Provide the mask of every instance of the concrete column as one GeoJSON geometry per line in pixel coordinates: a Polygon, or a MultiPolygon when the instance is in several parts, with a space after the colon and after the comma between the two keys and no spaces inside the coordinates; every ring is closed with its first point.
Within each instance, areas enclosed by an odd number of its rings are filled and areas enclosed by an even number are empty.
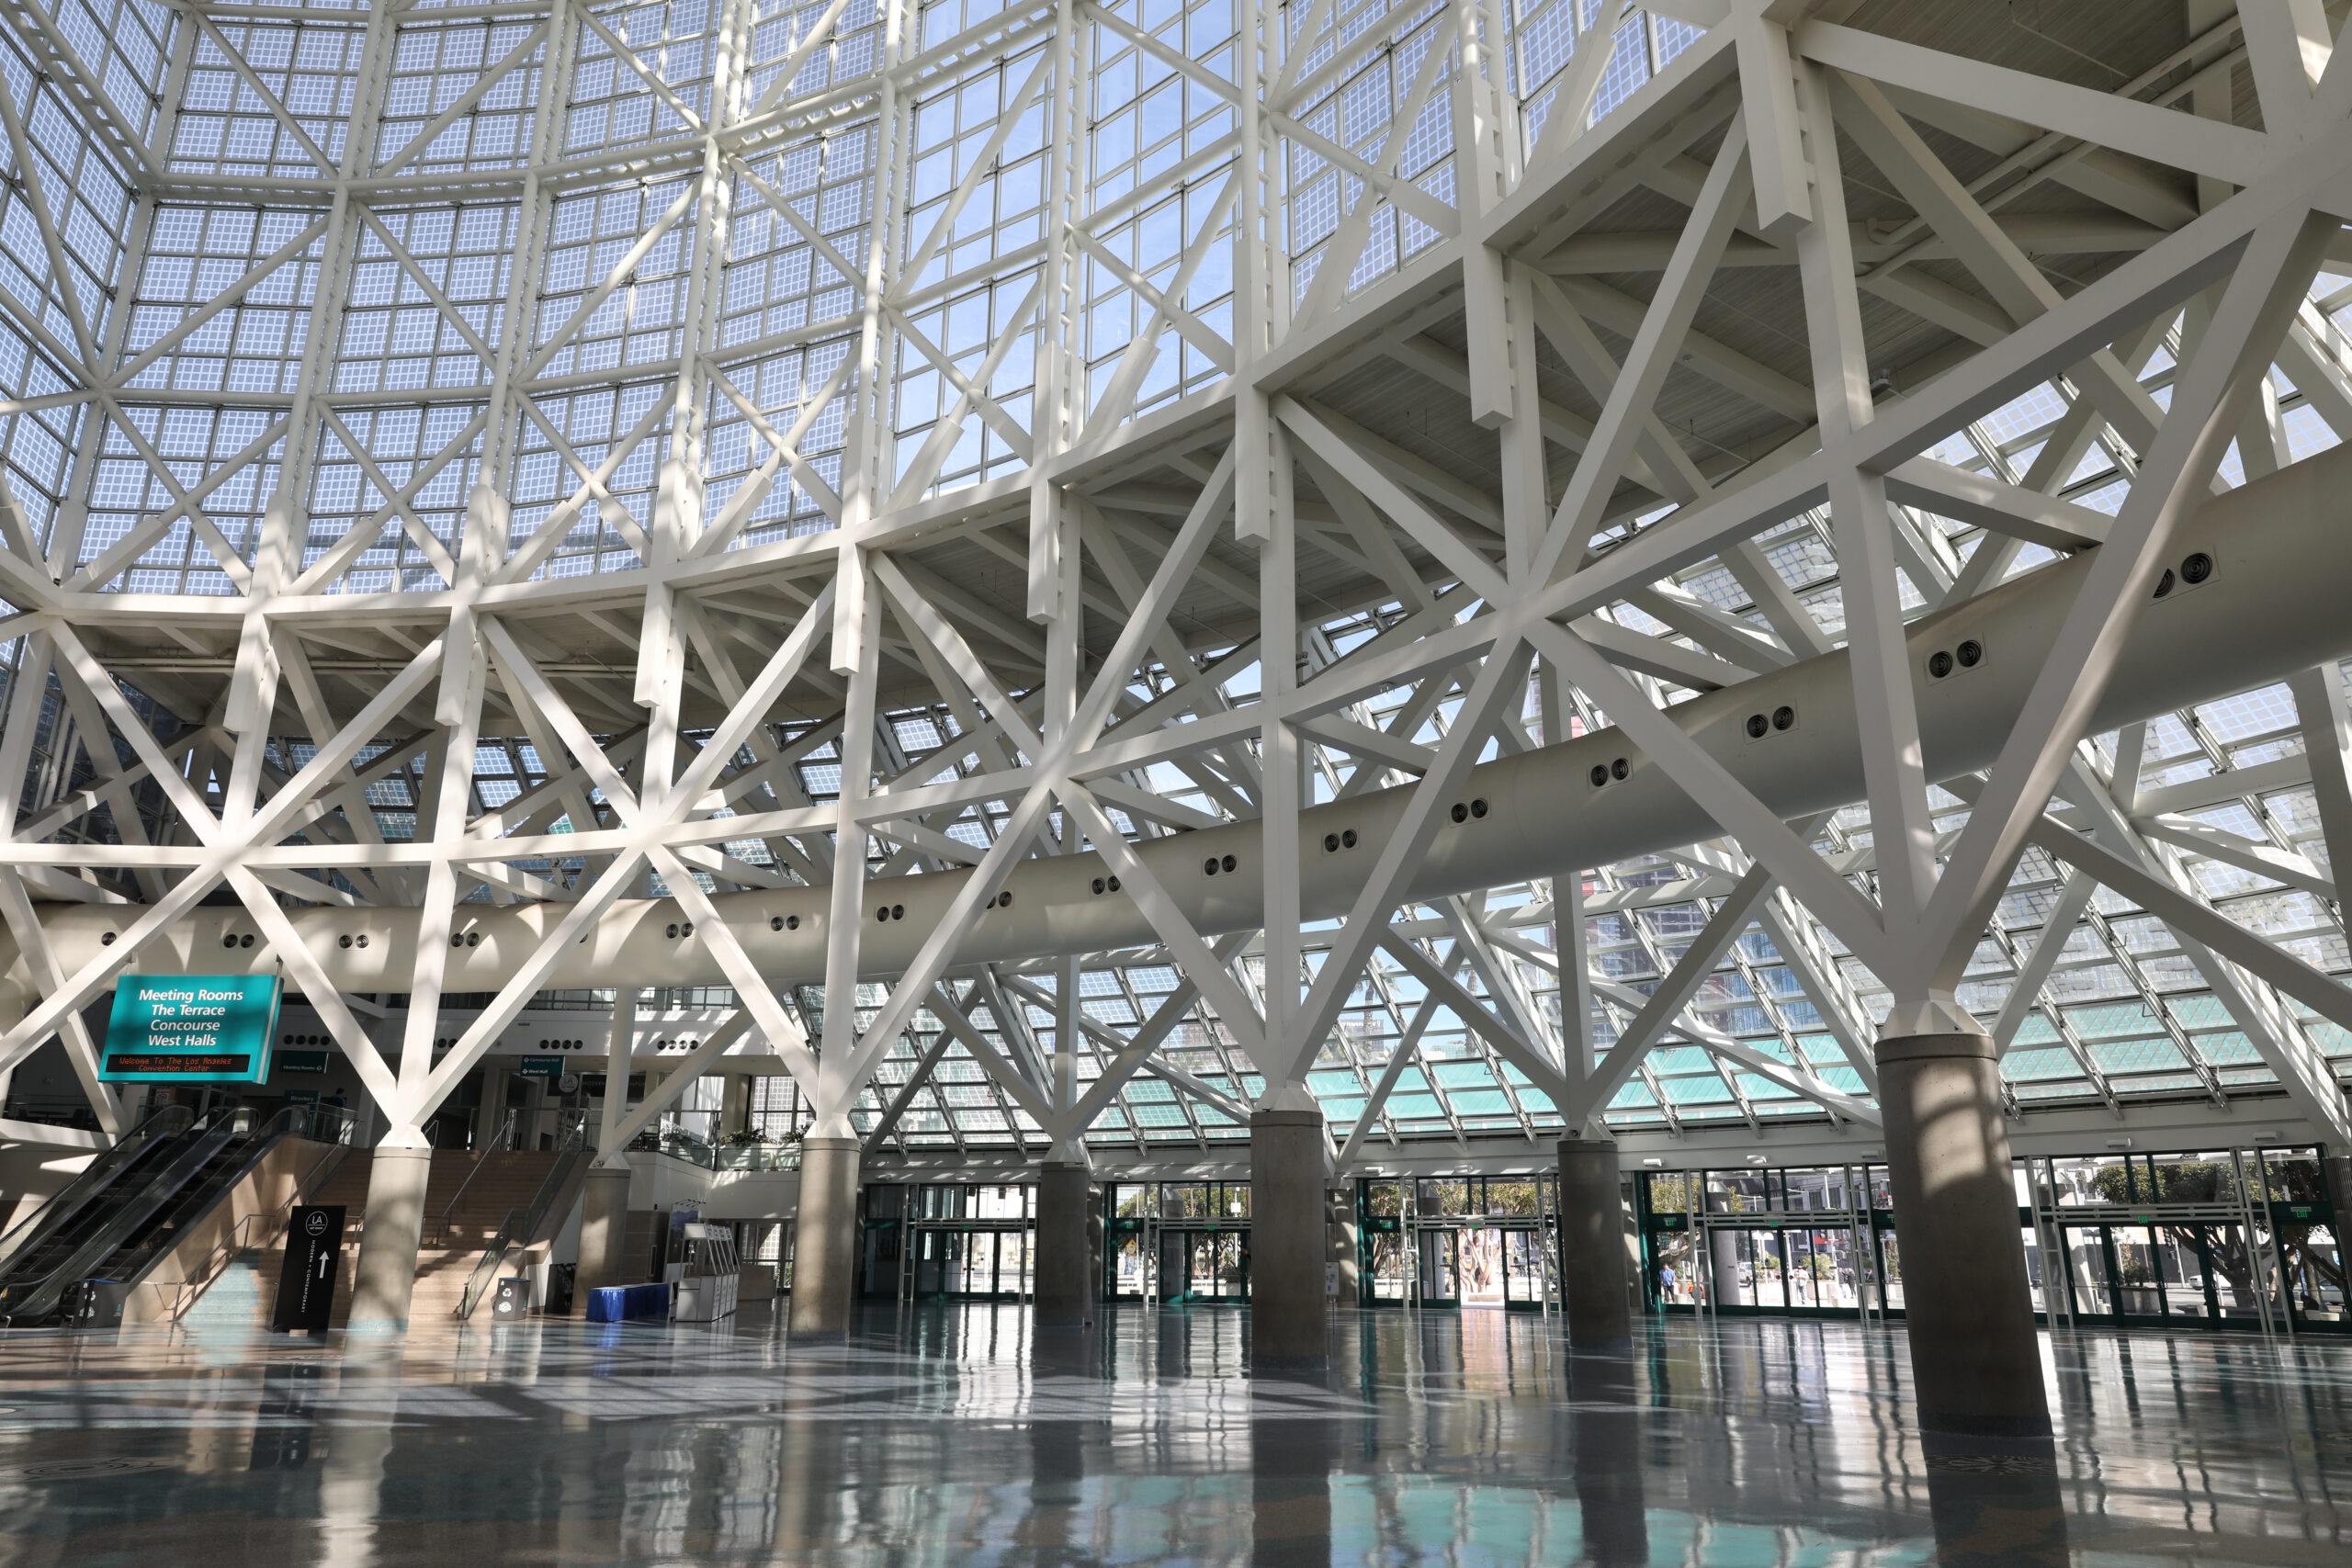
{"type": "Polygon", "coordinates": [[[1558,1207],[1563,1291],[1570,1344],[1582,1350],[1629,1345],[1631,1277],[1625,1243],[1617,1145],[1610,1139],[1566,1137],[1557,1144],[1559,1166],[1558,1207]]]}
{"type": "Polygon", "coordinates": [[[1251,1198],[1250,1289],[1252,1365],[1263,1370],[1316,1370],[1326,1360],[1328,1321],[1324,1272],[1329,1246],[1326,1235],[1324,1117],[1315,1111],[1258,1111],[1251,1117],[1251,1198]]]}
{"type": "Polygon", "coordinates": [[[488,1150],[491,1141],[502,1128],[506,1112],[504,1103],[507,1071],[493,1061],[486,1061],[474,1070],[480,1089],[473,1124],[471,1146],[478,1151],[488,1150]]]}
{"type": "Polygon", "coordinates": [[[1713,1300],[1716,1306],[1736,1306],[1748,1304],[1747,1292],[1740,1280],[1737,1239],[1733,1232],[1720,1230],[1710,1233],[1713,1271],[1711,1286],[1714,1292],[1713,1300]]]}
{"type": "Polygon", "coordinates": [[[416,1273],[433,1151],[427,1146],[406,1147],[385,1145],[375,1148],[347,1330],[355,1334],[401,1334],[406,1331],[416,1273]]]}
{"type": "Polygon", "coordinates": [[[1360,1237],[1353,1183],[1332,1185],[1327,1193],[1327,1230],[1329,1245],[1329,1260],[1337,1269],[1336,1305],[1351,1308],[1360,1305],[1360,1237]]]}
{"type": "Polygon", "coordinates": [[[1089,1303],[1099,1302],[1107,1268],[1105,1253],[1104,1191],[1100,1183],[1090,1181],[1086,1190],[1086,1235],[1088,1254],[1089,1303]]]}
{"type": "Polygon", "coordinates": [[[1038,1328],[1080,1326],[1091,1324],[1097,1291],[1089,1274],[1088,1198],[1092,1183],[1090,1167],[1078,1162],[1049,1160],[1041,1167],[1036,1205],[1035,1249],[1035,1321],[1038,1328]]]}
{"type": "Polygon", "coordinates": [[[2352,1154],[2331,1154],[2324,1156],[2322,1163],[2325,1195],[2334,1211],[2335,1231],[2340,1242],[2347,1221],[2352,1221],[2352,1154]]]}
{"type": "Polygon", "coordinates": [[[722,1100],[719,1125],[720,1141],[749,1127],[752,1081],[750,1076],[738,1073],[722,1075],[722,1100]]]}
{"type": "Polygon", "coordinates": [[[610,1168],[596,1166],[588,1170],[583,1187],[582,1224],[575,1298],[584,1314],[588,1290],[639,1282],[627,1267],[628,1200],[632,1172],[627,1167],[610,1168]]]}
{"type": "Polygon", "coordinates": [[[1996,1044],[1983,1033],[1928,1033],[1884,1038],[1876,1046],[1890,1186],[1902,1255],[1908,1334],[1919,1423],[1924,1431],[1947,1437],[2047,1439],[2052,1432],[2002,1107],[1996,1044]]]}
{"type": "Polygon", "coordinates": [[[842,1338],[847,1332],[854,1303],[857,1269],[856,1201],[858,1193],[861,1142],[857,1137],[806,1137],[803,1141],[788,1331],[792,1337],[807,1339],[842,1338]]]}

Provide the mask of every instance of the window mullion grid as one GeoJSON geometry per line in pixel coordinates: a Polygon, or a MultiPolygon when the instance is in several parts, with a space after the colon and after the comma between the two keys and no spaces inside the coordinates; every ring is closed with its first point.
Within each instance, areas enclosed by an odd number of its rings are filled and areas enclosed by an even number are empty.
{"type": "Polygon", "coordinates": [[[893,412],[895,379],[888,367],[897,365],[899,351],[889,311],[883,306],[897,289],[901,252],[898,238],[909,188],[917,97],[900,83],[899,68],[920,41],[919,6],[910,0],[881,0],[888,13],[876,128],[877,152],[868,175],[866,256],[849,258],[865,263],[868,275],[854,281],[865,296],[860,307],[860,368],[850,377],[841,485],[847,523],[866,521],[889,495],[895,466],[893,412]]]}
{"type": "MultiPolygon", "coordinates": [[[[1711,1051],[1693,1033],[1681,1034],[1686,1043],[1701,1052],[1752,1129],[1761,1131],[1761,1124],[1750,1099],[1738,1082],[1737,1068],[1711,1051]]],[[[1662,982],[1673,970],[1645,922],[1637,915],[1631,922],[1637,940],[1662,982]]],[[[1713,916],[1714,906],[1702,897],[1694,901],[1702,915],[1701,924],[1713,916]]],[[[1667,1027],[1679,1032],[1679,1019],[1668,1021],[1667,1027]]],[[[1722,973],[1720,963],[1709,975],[1722,973]]]]}
{"type": "Polygon", "coordinates": [[[1780,1039],[1794,1070],[1818,1085],[1823,1083],[1820,1076],[1788,1023],[1779,1005],[1760,981],[1746,946],[1747,931],[1732,942],[1729,955],[1735,970],[1747,987],[1751,998],[1780,1039]]]}
{"type": "MultiPolygon", "coordinates": [[[[372,166],[397,43],[399,12],[380,7],[370,11],[358,89],[345,137],[343,162],[336,176],[316,289],[312,299],[303,362],[288,422],[276,496],[289,502],[292,517],[307,519],[320,434],[321,399],[340,344],[363,224],[351,209],[360,198],[352,187],[372,166]]],[[[289,562],[299,572],[307,543],[307,526],[296,524],[305,533],[288,552],[289,562]]]]}
{"type": "MultiPolygon", "coordinates": [[[[501,321],[502,336],[489,393],[489,405],[479,469],[480,479],[502,502],[513,495],[513,469],[520,432],[514,400],[526,395],[514,384],[532,350],[531,315],[534,290],[545,269],[546,252],[553,224],[553,196],[543,186],[540,169],[559,157],[565,118],[560,85],[571,82],[581,28],[571,25],[571,0],[549,0],[548,34],[542,81],[549,85],[534,122],[517,214],[517,236],[501,321]]],[[[503,560],[512,547],[507,526],[492,529],[486,560],[503,560]]]]}
{"type": "MultiPolygon", "coordinates": [[[[2093,905],[2085,909],[2084,919],[2105,944],[2111,960],[2120,967],[2135,988],[2142,1002],[2198,1078],[2208,1098],[2216,1108],[2226,1109],[2226,1098],[2217,1075],[2174,1018],[2127,944],[2117,937],[2108,918],[2093,905]]],[[[2185,866],[2181,868],[2181,881],[2195,886],[2185,866]]]]}
{"type": "MultiPolygon", "coordinates": [[[[1365,963],[1365,979],[1379,999],[1381,1008],[1388,1014],[1391,1051],[1401,1050],[1409,1023],[1406,1012],[1399,1007],[1392,978],[1377,951],[1365,963]]],[[[1381,1126],[1394,1148],[1401,1145],[1401,1135],[1389,1102],[1394,1099],[1393,1089],[1391,1097],[1378,1108],[1381,1126]]],[[[1350,1064],[1368,1099],[1372,1085],[1352,1049],[1349,1051],[1350,1064]]],[[[1425,1080],[1429,1075],[1423,1067],[1425,1080]]]]}
{"type": "MultiPolygon", "coordinates": [[[[2114,1089],[2051,989],[2049,977],[2035,992],[2035,1007],[2041,1011],[2082,1075],[2109,1111],[2120,1116],[2122,1111],[2114,1089]]],[[[2023,968],[2019,942],[1996,914],[1989,927],[2008,954],[2013,969],[2023,968]]],[[[2049,940],[2070,942],[2073,933],[2053,934],[2049,940]]],[[[2065,966],[2061,947],[2061,961],[2052,966],[2052,977],[2065,966]]],[[[2005,1095],[2012,1091],[2005,1074],[2003,1083],[2005,1095]]]]}
{"type": "MultiPolygon", "coordinates": [[[[94,398],[83,421],[62,502],[59,505],[48,545],[53,570],[65,573],[80,562],[96,467],[110,421],[94,398]]],[[[99,344],[97,361],[85,368],[94,386],[111,382],[129,332],[158,201],[151,187],[137,197],[113,297],[114,309],[99,344]]],[[[198,29],[189,23],[175,28],[158,121],[150,145],[168,151],[175,128],[198,29]]],[[[27,132],[34,135],[28,110],[27,132]]]]}

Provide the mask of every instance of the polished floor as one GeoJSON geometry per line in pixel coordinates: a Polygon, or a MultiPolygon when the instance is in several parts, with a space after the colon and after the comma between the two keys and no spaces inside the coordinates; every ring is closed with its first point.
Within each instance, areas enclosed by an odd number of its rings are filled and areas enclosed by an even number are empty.
{"type": "Polygon", "coordinates": [[[851,1564],[2352,1564],[2352,1346],[2212,1337],[2091,1334],[2059,1340],[2048,1364],[2063,1431],[2055,1454],[1925,1454],[1907,1429],[1903,1335],[1830,1322],[1657,1323],[1626,1360],[1567,1365],[1555,1320],[1492,1312],[1349,1314],[1319,1382],[1247,1378],[1245,1311],[1114,1309],[1094,1333],[1032,1338],[1019,1305],[869,1311],[848,1345],[789,1346],[764,1308],[720,1328],[542,1323],[414,1335],[403,1345],[144,1331],[105,1340],[32,1332],[0,1337],[0,1565],[846,1563],[851,1564]]]}

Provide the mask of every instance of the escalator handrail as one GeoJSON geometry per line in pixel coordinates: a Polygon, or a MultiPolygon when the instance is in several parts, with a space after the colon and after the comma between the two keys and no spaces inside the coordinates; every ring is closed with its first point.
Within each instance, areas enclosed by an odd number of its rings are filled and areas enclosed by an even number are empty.
{"type": "Polygon", "coordinates": [[[559,1149],[559,1156],[526,1208],[511,1209],[470,1274],[455,1315],[468,1320],[487,1291],[500,1263],[514,1246],[528,1246],[578,1163],[588,1156],[584,1123],[574,1127],[559,1149]]]}
{"type": "Polygon", "coordinates": [[[265,1213],[251,1213],[237,1221],[229,1233],[184,1279],[175,1282],[174,1302],[169,1315],[174,1322],[181,1321],[232,1258],[240,1252],[268,1246],[290,1221],[292,1210],[318,1190],[337,1171],[353,1146],[343,1139],[351,1129],[348,1117],[342,1119],[332,1139],[321,1138],[319,1107],[288,1106],[255,1134],[257,1147],[240,1169],[239,1179],[253,1169],[280,1138],[297,1134],[329,1143],[329,1150],[296,1180],[293,1191],[275,1209],[265,1213]]]}
{"type": "Polygon", "coordinates": [[[106,1262],[111,1278],[134,1286],[177,1244],[188,1226],[202,1219],[258,1168],[279,1141],[317,1122],[316,1107],[288,1106],[256,1127],[239,1134],[232,1124],[230,1139],[214,1145],[215,1155],[227,1148],[236,1151],[231,1162],[205,1176],[205,1165],[197,1165],[150,1212],[149,1222],[166,1217],[174,1228],[167,1243],[157,1246],[158,1237],[146,1236],[138,1244],[144,1250],[131,1251],[129,1237],[106,1262]],[[184,1210],[185,1200],[198,1196],[202,1202],[193,1210],[184,1210]]]}
{"type": "Polygon", "coordinates": [[[84,1207],[161,1140],[185,1131],[195,1122],[196,1113],[189,1107],[175,1104],[159,1109],[100,1153],[67,1186],[35,1208],[27,1217],[0,1236],[0,1279],[5,1279],[9,1264],[40,1239],[79,1214],[84,1207]]]}
{"type": "Polygon", "coordinates": [[[1,1303],[0,1317],[11,1325],[36,1322],[55,1313],[68,1286],[89,1277],[237,1135],[234,1114],[225,1110],[214,1113],[209,1125],[199,1127],[192,1144],[69,1256],[15,1301],[1,1303]]]}

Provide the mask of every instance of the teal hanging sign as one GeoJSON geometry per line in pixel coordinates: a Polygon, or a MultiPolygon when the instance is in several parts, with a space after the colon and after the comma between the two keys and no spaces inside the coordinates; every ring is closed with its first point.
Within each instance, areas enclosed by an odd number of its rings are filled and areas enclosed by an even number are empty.
{"type": "Polygon", "coordinates": [[[282,992],[282,979],[277,976],[126,975],[119,979],[102,1054],[100,1079],[111,1082],[181,1082],[259,1083],[266,1080],[282,992]]]}

